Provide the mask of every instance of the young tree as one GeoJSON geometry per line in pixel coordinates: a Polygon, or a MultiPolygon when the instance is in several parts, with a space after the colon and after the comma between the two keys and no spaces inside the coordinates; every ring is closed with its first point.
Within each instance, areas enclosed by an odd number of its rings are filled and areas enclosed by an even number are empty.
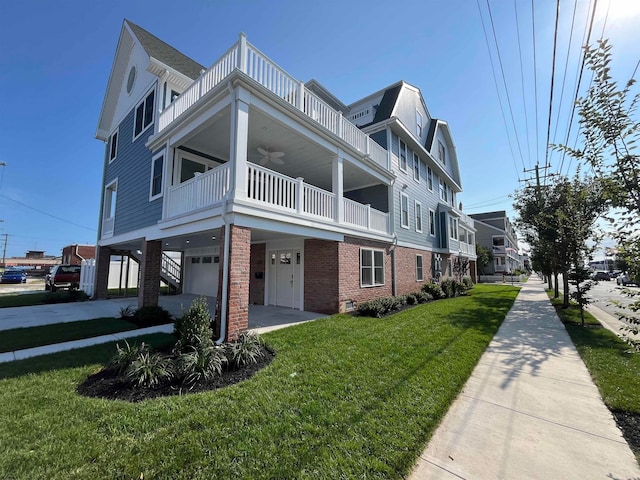
{"type": "MultiPolygon", "coordinates": [[[[616,228],[613,236],[617,239],[630,270],[640,271],[640,236],[637,232],[640,221],[640,158],[636,149],[636,143],[640,136],[640,125],[637,114],[637,108],[640,101],[640,93],[634,93],[635,79],[630,79],[621,89],[611,75],[610,66],[612,58],[610,45],[607,40],[602,40],[594,47],[585,47],[585,64],[593,73],[593,82],[586,96],[578,101],[577,105],[582,131],[583,146],[577,150],[564,145],[557,147],[582,163],[591,167],[595,175],[604,180],[606,194],[613,207],[617,207],[621,213],[611,220],[616,228]]],[[[640,319],[634,313],[640,309],[640,299],[629,306],[630,313],[622,314],[622,318],[628,321],[632,328],[640,323],[640,319]]],[[[627,339],[636,350],[640,352],[640,342],[627,339]]]]}
{"type": "Polygon", "coordinates": [[[485,274],[485,268],[489,266],[493,260],[493,254],[486,248],[478,243],[476,243],[476,247],[477,263],[480,273],[481,274],[485,274]]]}

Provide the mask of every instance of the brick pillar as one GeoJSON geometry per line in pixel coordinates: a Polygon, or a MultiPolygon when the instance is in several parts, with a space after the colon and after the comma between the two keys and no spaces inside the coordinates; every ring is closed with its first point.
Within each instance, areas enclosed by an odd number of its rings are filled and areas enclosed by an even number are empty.
{"type": "Polygon", "coordinates": [[[157,306],[160,287],[160,278],[162,255],[162,242],[157,239],[152,241],[143,241],[142,250],[142,258],[140,266],[140,283],[138,293],[138,308],[149,306],[157,306]]]}
{"type": "MultiPolygon", "coordinates": [[[[218,297],[218,306],[216,310],[216,334],[220,336],[220,321],[222,306],[222,296],[223,270],[224,262],[228,262],[229,270],[227,301],[227,324],[225,341],[233,341],[237,339],[240,333],[248,329],[248,317],[250,270],[251,236],[251,229],[230,224],[230,234],[229,238],[230,244],[229,258],[224,258],[224,247],[221,253],[221,267],[218,297]]],[[[224,235],[224,227],[220,233],[224,235]]]]}
{"type": "Polygon", "coordinates": [[[111,247],[101,246],[97,248],[96,270],[94,282],[95,282],[94,294],[93,299],[106,299],[108,295],[108,281],[111,252],[111,247]]]}

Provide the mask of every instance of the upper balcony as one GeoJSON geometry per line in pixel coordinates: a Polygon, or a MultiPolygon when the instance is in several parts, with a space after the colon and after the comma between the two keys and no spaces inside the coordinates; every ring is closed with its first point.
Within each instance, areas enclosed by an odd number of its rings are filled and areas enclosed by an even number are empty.
{"type": "Polygon", "coordinates": [[[213,66],[203,73],[195,82],[160,113],[158,123],[158,132],[162,131],[193,107],[208,93],[227,79],[235,69],[240,71],[303,113],[313,122],[319,125],[344,141],[380,167],[389,170],[391,165],[389,152],[374,141],[356,126],[343,117],[342,112],[338,112],[312,92],[306,89],[304,83],[295,79],[247,41],[245,34],[240,34],[239,41],[230,48],[213,66]]]}

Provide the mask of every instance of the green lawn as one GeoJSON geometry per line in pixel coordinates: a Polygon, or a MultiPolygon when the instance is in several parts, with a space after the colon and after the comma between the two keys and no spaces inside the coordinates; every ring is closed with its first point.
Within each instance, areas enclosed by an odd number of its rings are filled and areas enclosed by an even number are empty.
{"type": "Polygon", "coordinates": [[[12,307],[29,306],[44,304],[43,300],[50,293],[45,291],[40,292],[25,294],[6,294],[0,295],[0,308],[12,307]]]}
{"type": "MultiPolygon", "coordinates": [[[[463,385],[513,303],[519,288],[499,285],[477,285],[467,297],[428,303],[383,319],[361,318],[339,315],[269,333],[263,337],[277,353],[273,362],[250,380],[218,391],[144,401],[138,404],[85,398],[77,395],[74,388],[110,357],[114,345],[95,347],[0,366],[0,403],[4,415],[0,427],[0,478],[134,478],[157,479],[266,478],[404,478],[463,385]]],[[[153,342],[167,342],[167,335],[153,337],[153,342]]]]}
{"type": "MultiPolygon", "coordinates": [[[[565,310],[556,306],[556,311],[563,322],[582,359],[587,367],[606,405],[610,410],[640,414],[640,355],[626,353],[629,347],[613,333],[605,328],[582,328],[579,323],[580,317],[577,305],[565,310]]],[[[589,325],[600,324],[589,312],[585,312],[585,323],[589,325]]],[[[635,450],[636,457],[640,464],[640,450],[635,450]]]]}
{"type": "Polygon", "coordinates": [[[132,323],[121,319],[107,317],[90,320],[62,323],[26,328],[19,328],[0,331],[0,353],[51,344],[64,342],[131,330],[139,328],[132,323]]]}

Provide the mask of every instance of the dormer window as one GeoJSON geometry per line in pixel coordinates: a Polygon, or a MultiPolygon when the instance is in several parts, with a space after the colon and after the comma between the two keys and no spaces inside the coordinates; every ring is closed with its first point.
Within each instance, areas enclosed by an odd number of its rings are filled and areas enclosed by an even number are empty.
{"type": "Polygon", "coordinates": [[[154,102],[155,98],[154,93],[156,93],[153,89],[135,109],[134,138],[135,139],[153,123],[154,102]]]}
{"type": "Polygon", "coordinates": [[[446,165],[446,151],[445,147],[442,142],[438,141],[438,157],[441,162],[445,165],[446,165]]]}
{"type": "Polygon", "coordinates": [[[417,110],[416,111],[416,129],[417,137],[421,139],[423,132],[423,118],[421,113],[417,110]]]}

